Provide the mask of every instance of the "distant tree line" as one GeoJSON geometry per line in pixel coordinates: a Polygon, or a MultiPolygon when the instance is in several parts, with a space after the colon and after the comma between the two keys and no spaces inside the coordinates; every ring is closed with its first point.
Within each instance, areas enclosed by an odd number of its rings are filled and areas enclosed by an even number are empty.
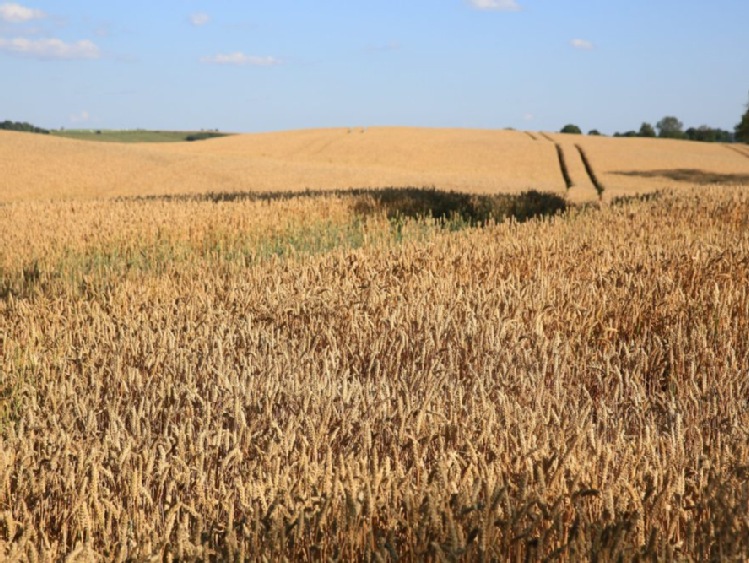
{"type": "Polygon", "coordinates": [[[44,134],[48,134],[51,132],[49,130],[38,127],[35,126],[26,122],[17,122],[6,120],[0,123],[0,130],[20,131],[38,133],[44,134]]]}
{"type": "MultiPolygon", "coordinates": [[[[722,142],[726,143],[737,142],[749,143],[749,103],[740,122],[735,127],[733,132],[711,127],[706,125],[684,129],[684,124],[676,116],[666,116],[655,124],[655,128],[651,123],[643,122],[638,131],[632,130],[621,133],[616,131],[613,137],[633,137],[682,139],[701,142],[722,142]]],[[[581,128],[573,124],[567,124],[560,131],[561,133],[582,134],[581,128]]],[[[602,135],[597,129],[590,130],[588,135],[602,135]]]]}
{"type": "Polygon", "coordinates": [[[638,131],[628,131],[623,133],[615,132],[614,137],[640,137],[680,139],[703,142],[734,142],[735,137],[733,132],[711,127],[706,125],[684,129],[684,124],[676,116],[666,116],[658,122],[654,128],[652,124],[644,121],[638,131]]]}
{"type": "MultiPolygon", "coordinates": [[[[615,132],[613,137],[624,137],[661,138],[682,139],[703,142],[722,142],[729,143],[749,137],[749,116],[744,117],[743,125],[737,126],[736,133],[703,125],[696,127],[691,127],[685,130],[682,122],[674,116],[667,116],[657,122],[655,128],[651,123],[643,122],[638,131],[615,132]],[[743,127],[743,137],[740,137],[740,127],[743,127]]],[[[560,133],[579,134],[583,133],[577,125],[569,124],[560,129],[560,133]]],[[[593,128],[587,135],[600,136],[601,132],[593,128]]]]}

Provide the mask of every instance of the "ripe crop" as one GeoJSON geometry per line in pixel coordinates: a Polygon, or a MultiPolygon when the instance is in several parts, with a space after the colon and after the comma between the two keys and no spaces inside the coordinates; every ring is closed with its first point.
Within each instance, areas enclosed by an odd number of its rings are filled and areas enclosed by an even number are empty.
{"type": "Polygon", "coordinates": [[[211,192],[265,192],[319,190],[371,189],[386,186],[428,186],[474,194],[520,193],[531,189],[563,195],[575,203],[598,201],[599,195],[589,176],[591,172],[605,188],[602,199],[701,184],[740,185],[749,183],[749,159],[733,145],[654,139],[624,139],[556,134],[526,134],[516,131],[377,127],[364,129],[324,129],[231,136],[192,143],[101,143],[0,131],[0,152],[4,157],[0,185],[0,202],[104,199],[118,197],[202,195],[211,192]],[[587,170],[580,155],[585,154],[592,170],[587,170]]]}
{"type": "MultiPolygon", "coordinates": [[[[0,557],[10,559],[221,559],[456,560],[542,558],[742,558],[749,553],[749,197],[742,188],[707,188],[673,191],[521,223],[511,220],[478,228],[430,219],[389,218],[371,203],[362,217],[362,200],[343,195],[270,201],[144,200],[12,203],[0,208],[0,557]]],[[[553,142],[526,140],[547,145],[555,175],[560,172],[553,142]]],[[[582,142],[594,166],[603,156],[582,142]]]]}

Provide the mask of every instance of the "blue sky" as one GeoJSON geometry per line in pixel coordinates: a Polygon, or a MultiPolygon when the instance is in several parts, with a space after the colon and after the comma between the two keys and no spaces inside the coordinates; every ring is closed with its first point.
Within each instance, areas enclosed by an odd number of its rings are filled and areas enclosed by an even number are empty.
{"type": "Polygon", "coordinates": [[[320,127],[396,125],[557,130],[569,122],[607,133],[639,128],[641,121],[656,122],[665,115],[676,115],[688,126],[710,125],[732,130],[749,102],[749,0],[241,0],[64,1],[26,0],[10,3],[0,0],[0,119],[22,120],[50,128],[218,129],[245,132],[320,127]]]}

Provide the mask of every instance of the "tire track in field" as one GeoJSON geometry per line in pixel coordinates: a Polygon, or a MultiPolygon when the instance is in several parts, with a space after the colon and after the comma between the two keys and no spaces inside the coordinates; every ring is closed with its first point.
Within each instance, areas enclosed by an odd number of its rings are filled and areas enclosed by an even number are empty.
{"type": "Polygon", "coordinates": [[[746,158],[749,158],[749,148],[727,145],[723,145],[724,147],[733,151],[746,158]]]}
{"type": "MultiPolygon", "coordinates": [[[[561,145],[548,135],[542,132],[538,134],[545,140],[554,144],[557,154],[559,167],[567,192],[575,185],[571,177],[570,171],[567,163],[564,151],[561,145]]],[[[539,140],[539,139],[533,136],[534,140],[539,140]]],[[[532,136],[529,132],[528,134],[532,136]]]]}
{"type": "Polygon", "coordinates": [[[574,185],[570,176],[569,169],[566,162],[564,152],[562,146],[558,143],[554,143],[558,156],[560,170],[567,190],[571,189],[574,185]]]}
{"type": "Polygon", "coordinates": [[[592,183],[595,188],[599,198],[599,200],[602,199],[605,188],[599,180],[587,155],[581,145],[577,144],[575,146],[579,153],[583,163],[586,171],[592,183]]]}
{"type": "Polygon", "coordinates": [[[597,176],[588,157],[581,145],[574,144],[576,151],[572,151],[572,155],[577,154],[577,157],[570,155],[569,145],[565,151],[565,142],[558,142],[548,134],[542,132],[537,134],[554,145],[557,153],[559,169],[566,187],[568,196],[577,201],[589,201],[593,195],[593,189],[598,199],[602,200],[604,188],[597,176]],[[571,192],[572,187],[577,188],[571,192]]]}

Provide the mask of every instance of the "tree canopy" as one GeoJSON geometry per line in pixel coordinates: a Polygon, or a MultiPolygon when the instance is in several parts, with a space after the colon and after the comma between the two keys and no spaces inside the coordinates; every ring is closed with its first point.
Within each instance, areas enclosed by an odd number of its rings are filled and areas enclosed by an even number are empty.
{"type": "Polygon", "coordinates": [[[0,130],[22,131],[47,134],[50,132],[48,130],[41,128],[35,126],[26,122],[16,122],[8,120],[0,122],[0,130]]]}
{"type": "Polygon", "coordinates": [[[725,131],[719,128],[713,128],[706,125],[702,125],[696,128],[692,127],[686,130],[685,135],[687,139],[695,141],[706,142],[733,142],[733,134],[729,131],[725,131]]]}
{"type": "Polygon", "coordinates": [[[749,104],[748,102],[746,111],[743,115],[741,121],[736,125],[735,130],[735,139],[740,142],[749,143],[749,104]]]}
{"type": "Polygon", "coordinates": [[[655,129],[651,124],[647,122],[643,122],[641,125],[638,136],[643,137],[656,137],[656,133],[655,129]]]}
{"type": "Polygon", "coordinates": [[[659,132],[659,137],[679,139],[684,138],[683,124],[676,116],[666,116],[658,122],[656,126],[659,132]]]}

